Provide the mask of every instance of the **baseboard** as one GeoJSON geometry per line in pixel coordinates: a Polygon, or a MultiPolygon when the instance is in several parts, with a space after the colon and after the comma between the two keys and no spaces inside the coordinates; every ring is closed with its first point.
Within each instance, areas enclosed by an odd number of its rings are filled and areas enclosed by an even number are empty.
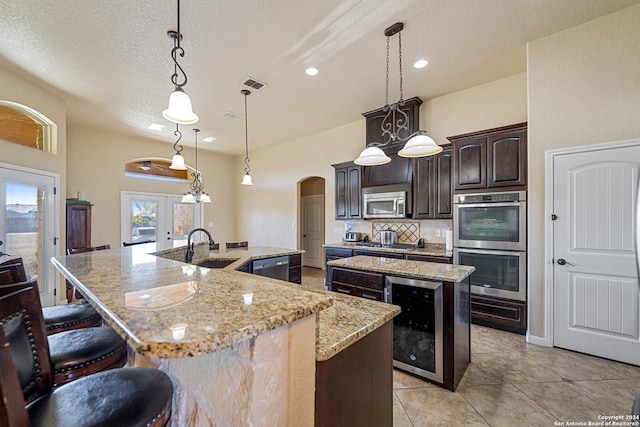
{"type": "Polygon", "coordinates": [[[527,343],[528,343],[541,346],[552,347],[551,343],[547,342],[546,338],[540,337],[535,336],[527,334],[526,339],[527,343]]]}

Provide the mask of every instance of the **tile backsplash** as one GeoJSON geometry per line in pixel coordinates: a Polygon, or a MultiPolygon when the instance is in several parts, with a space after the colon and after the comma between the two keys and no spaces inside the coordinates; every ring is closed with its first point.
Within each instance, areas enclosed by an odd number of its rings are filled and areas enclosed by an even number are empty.
{"type": "MultiPolygon", "coordinates": [[[[380,241],[380,230],[390,228],[396,231],[396,241],[399,243],[405,243],[416,244],[419,238],[424,238],[426,243],[446,243],[445,230],[452,229],[452,220],[391,220],[366,220],[350,221],[352,231],[360,232],[368,236],[373,241],[380,241]]],[[[344,221],[336,221],[335,226],[343,229],[344,221]]],[[[343,235],[337,237],[343,238],[343,235]]]]}

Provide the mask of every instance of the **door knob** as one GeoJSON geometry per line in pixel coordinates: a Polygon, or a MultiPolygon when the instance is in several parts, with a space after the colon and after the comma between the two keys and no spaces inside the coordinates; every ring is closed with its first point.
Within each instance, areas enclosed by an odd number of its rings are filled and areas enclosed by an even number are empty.
{"type": "Polygon", "coordinates": [[[13,256],[9,254],[2,251],[0,251],[0,257],[3,256],[13,256]]]}
{"type": "Polygon", "coordinates": [[[569,262],[568,262],[564,259],[558,259],[557,262],[558,265],[569,265],[574,266],[576,265],[569,262]]]}

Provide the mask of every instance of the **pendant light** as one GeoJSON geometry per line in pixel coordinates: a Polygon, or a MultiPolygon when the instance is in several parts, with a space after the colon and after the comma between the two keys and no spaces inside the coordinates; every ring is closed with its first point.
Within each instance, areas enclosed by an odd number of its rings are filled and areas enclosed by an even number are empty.
{"type": "Polygon", "coordinates": [[[401,137],[401,131],[408,132],[408,115],[402,109],[405,103],[403,96],[403,78],[401,32],[405,25],[399,22],[385,29],[384,33],[386,37],[386,97],[384,110],[386,114],[381,124],[382,135],[386,140],[382,142],[372,142],[364,149],[354,163],[359,165],[370,166],[382,165],[392,161],[381,148],[396,143],[408,140],[402,150],[397,153],[400,157],[422,157],[436,154],[442,151],[442,147],[437,145],[434,140],[427,135],[425,131],[420,130],[404,138],[401,137]],[[399,78],[400,98],[396,103],[389,105],[389,55],[390,37],[398,33],[399,51],[399,78]]]}
{"type": "Polygon", "coordinates": [[[195,134],[195,171],[191,173],[193,179],[190,185],[190,191],[182,195],[181,203],[201,203],[199,202],[207,203],[211,202],[211,198],[204,190],[204,186],[201,180],[201,175],[198,169],[198,158],[197,139],[197,135],[200,130],[198,129],[193,129],[195,134]]]}
{"type": "Polygon", "coordinates": [[[172,158],[172,162],[169,168],[175,170],[186,170],[187,168],[185,164],[184,158],[181,153],[183,149],[183,146],[178,144],[182,137],[182,135],[179,129],[179,125],[176,123],[176,129],[174,133],[177,139],[173,146],[175,153],[172,158]]]}
{"type": "Polygon", "coordinates": [[[247,105],[247,96],[252,93],[248,90],[242,90],[240,94],[244,95],[245,113],[245,157],[244,161],[245,165],[245,174],[241,183],[243,185],[253,185],[252,179],[250,173],[249,159],[248,152],[248,128],[247,105]]]}
{"type": "Polygon", "coordinates": [[[162,112],[163,117],[172,122],[182,124],[192,124],[198,122],[198,116],[193,112],[190,98],[183,89],[187,82],[187,76],[183,69],[178,62],[178,55],[183,58],[185,53],[180,44],[182,37],[180,30],[180,0],[177,0],[177,31],[170,30],[166,34],[174,40],[174,46],[171,52],[171,56],[174,63],[174,72],[171,76],[171,81],[175,86],[174,92],[170,95],[168,108],[162,112]],[[181,76],[177,73],[180,72],[181,76]]]}

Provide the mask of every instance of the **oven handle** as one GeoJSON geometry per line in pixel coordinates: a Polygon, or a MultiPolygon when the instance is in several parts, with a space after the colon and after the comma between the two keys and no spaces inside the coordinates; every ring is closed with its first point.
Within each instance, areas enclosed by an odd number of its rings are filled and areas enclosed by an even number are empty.
{"type": "Polygon", "coordinates": [[[458,208],[466,208],[489,207],[516,207],[521,206],[521,205],[526,202],[509,202],[505,203],[484,203],[462,204],[457,204],[458,208]]]}
{"type": "Polygon", "coordinates": [[[463,253],[481,254],[496,255],[500,255],[513,256],[516,254],[523,254],[526,252],[522,251],[512,251],[490,250],[483,250],[469,249],[457,248],[457,251],[463,253]]]}

